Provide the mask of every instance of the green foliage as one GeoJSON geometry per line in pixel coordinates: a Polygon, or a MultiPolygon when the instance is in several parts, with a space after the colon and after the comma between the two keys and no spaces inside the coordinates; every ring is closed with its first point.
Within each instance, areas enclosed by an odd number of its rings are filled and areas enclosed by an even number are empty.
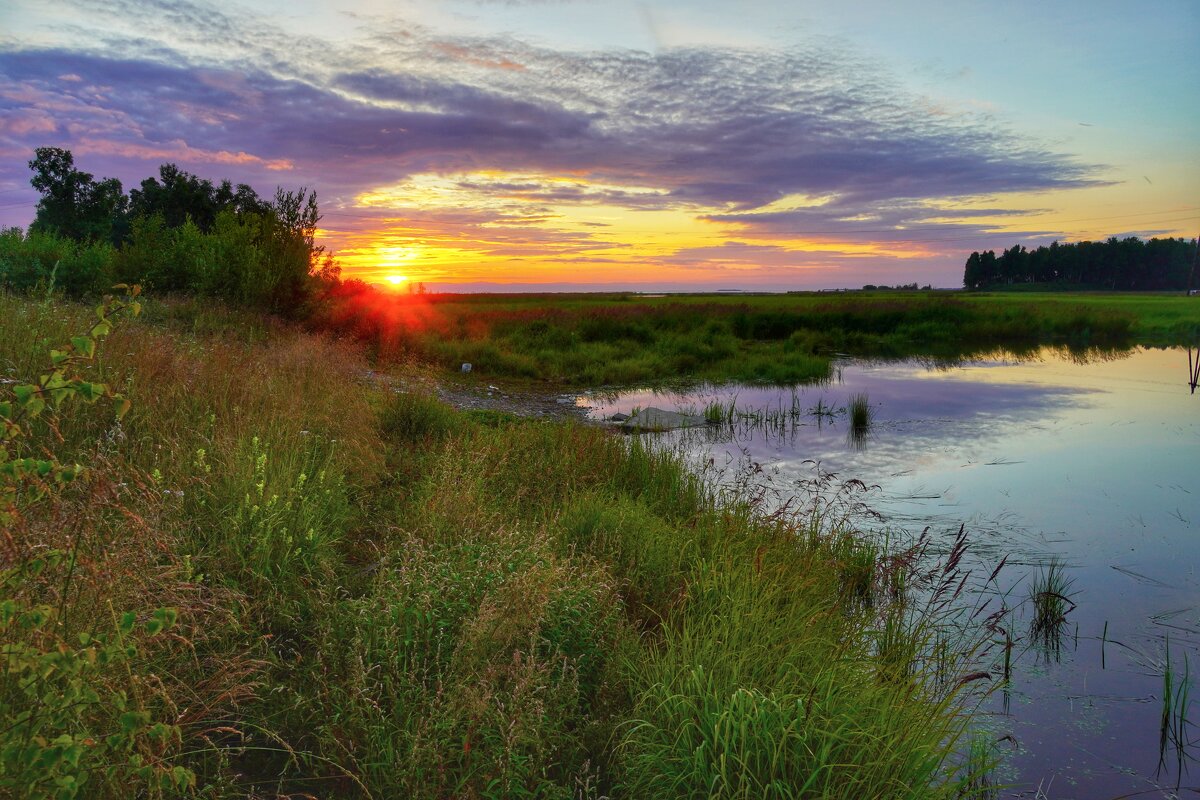
{"type": "Polygon", "coordinates": [[[349,281],[324,296],[323,304],[313,309],[313,324],[332,332],[348,333],[368,342],[378,356],[415,356],[455,370],[463,362],[472,363],[475,373],[596,387],[687,380],[735,381],[781,385],[828,379],[835,354],[956,359],[1001,348],[1023,353],[1047,344],[1081,347],[1184,343],[1197,331],[1194,310],[1179,298],[1024,296],[1017,298],[955,294],[796,294],[729,299],[708,296],[657,298],[599,295],[555,297],[382,295],[349,281]]]}
{"type": "Polygon", "coordinates": [[[861,616],[847,613],[819,586],[831,588],[830,577],[811,560],[805,572],[793,572],[794,562],[776,572],[770,562],[785,555],[772,546],[758,564],[724,560],[698,564],[689,586],[689,602],[664,629],[661,644],[626,665],[637,687],[636,704],[620,741],[619,780],[625,797],[866,797],[921,798],[953,795],[953,786],[939,781],[939,771],[947,756],[947,739],[956,737],[954,722],[944,716],[936,699],[923,693],[919,683],[881,681],[873,677],[861,648],[870,639],[861,616]]]}
{"type": "Polygon", "coordinates": [[[870,405],[868,395],[864,392],[850,395],[848,406],[849,434],[851,441],[857,445],[861,445],[869,434],[874,420],[874,412],[870,405]]]}
{"type": "Polygon", "coordinates": [[[0,232],[0,286],[22,291],[51,284],[73,298],[97,294],[115,280],[144,284],[159,293],[186,292],[280,313],[298,314],[320,286],[336,283],[338,268],[329,256],[320,264],[324,248],[315,243],[316,226],[320,217],[314,192],[277,190],[272,201],[264,201],[247,185],[215,184],[164,163],[157,178],[148,178],[126,198],[116,180],[94,181],[91,175],[76,170],[71,152],[57,148],[39,148],[29,166],[35,173],[31,184],[43,194],[36,218],[27,236],[16,229],[0,232]]]}
{"type": "MultiPolygon", "coordinates": [[[[215,532],[214,540],[220,548],[234,547],[242,570],[255,580],[264,579],[299,588],[298,581],[319,575],[332,557],[332,547],[341,534],[350,515],[340,474],[328,472],[329,454],[327,447],[314,445],[302,453],[298,464],[289,461],[277,465],[267,444],[254,436],[239,464],[230,465],[226,483],[213,495],[212,501],[229,521],[215,532]],[[246,489],[239,498],[234,492],[246,489]]],[[[207,470],[202,451],[197,454],[197,470],[207,470]]]]}
{"type": "Polygon", "coordinates": [[[26,234],[19,228],[0,229],[0,287],[21,292],[42,289],[60,290],[73,297],[93,296],[112,286],[116,259],[116,250],[106,242],[89,243],[76,241],[49,231],[32,229],[26,234]]]}
{"type": "MultiPolygon", "coordinates": [[[[350,346],[194,299],[152,303],[143,318],[113,333],[100,376],[134,401],[126,421],[102,432],[60,417],[62,459],[86,462],[91,480],[23,510],[21,534],[39,549],[63,549],[51,542],[86,542],[74,555],[20,579],[14,614],[50,606],[55,617],[18,640],[25,658],[66,651],[86,663],[91,651],[125,643],[112,669],[80,668],[81,690],[99,698],[35,734],[75,759],[64,733],[81,745],[79,797],[194,795],[223,800],[246,796],[511,797],[571,798],[795,794],[808,782],[811,797],[953,797],[959,785],[953,753],[963,720],[950,682],[926,681],[921,617],[891,612],[882,551],[849,531],[822,530],[820,520],[760,515],[746,499],[716,492],[669,454],[596,428],[453,410],[424,394],[397,394],[361,380],[366,364],[350,346]],[[178,619],[141,610],[160,607],[179,608],[178,619]],[[110,775],[89,754],[101,746],[110,775]]],[[[0,359],[31,367],[44,339],[68,341],[86,308],[0,296],[0,359]]],[[[675,324],[643,318],[629,324],[667,333],[672,353],[687,354],[675,324]]],[[[698,328],[699,348],[727,341],[720,318],[698,328]]],[[[401,372],[395,380],[414,386],[422,376],[401,372]]]]}
{"type": "Polygon", "coordinates": [[[363,599],[350,603],[336,624],[330,649],[345,654],[346,677],[337,685],[321,724],[325,736],[356,744],[353,754],[365,781],[378,796],[422,798],[453,796],[571,798],[573,778],[586,774],[588,747],[600,739],[595,716],[606,683],[607,665],[621,628],[620,608],[603,571],[596,566],[560,561],[524,537],[479,531],[479,540],[459,547],[405,540],[363,599]]]}
{"type": "Polygon", "coordinates": [[[27,164],[34,174],[30,184],[42,194],[31,230],[49,233],[75,241],[88,243],[109,241],[118,236],[127,201],[123,194],[120,182],[115,179],[94,180],[91,174],[76,170],[71,152],[54,146],[35,149],[35,158],[27,164]]]}
{"type": "Polygon", "coordinates": [[[80,633],[75,642],[64,641],[59,632],[59,608],[45,604],[27,605],[17,599],[24,584],[46,570],[69,564],[73,554],[53,551],[0,575],[0,658],[4,667],[0,685],[0,793],[40,800],[64,800],[89,796],[96,783],[140,788],[154,796],[182,794],[195,785],[195,774],[182,766],[172,766],[166,756],[180,738],[180,727],[155,720],[137,694],[111,686],[112,674],[129,673],[138,658],[137,641],[157,636],[174,626],[178,614],[171,608],[157,608],[141,623],[132,611],[120,615],[106,634],[80,633]]]}
{"type": "Polygon", "coordinates": [[[624,497],[608,498],[586,495],[564,509],[559,524],[562,548],[568,553],[586,554],[608,565],[621,584],[630,612],[636,615],[654,616],[673,606],[681,597],[685,586],[687,550],[681,549],[676,530],[642,503],[624,497]]]}
{"type": "Polygon", "coordinates": [[[117,271],[124,279],[141,281],[161,292],[183,292],[224,299],[242,305],[281,312],[295,311],[307,297],[315,280],[310,274],[316,251],[311,243],[311,232],[293,229],[272,211],[237,214],[230,210],[221,210],[207,232],[189,219],[178,227],[170,228],[160,214],[134,218],[129,238],[116,257],[117,271]]]}
{"type": "Polygon", "coordinates": [[[97,342],[111,332],[115,319],[123,315],[135,316],[140,312],[139,287],[118,286],[128,291],[124,299],[106,298],[95,310],[97,321],[86,335],[72,337],[70,342],[50,351],[50,368],[31,384],[16,383],[11,388],[11,397],[0,401],[0,525],[11,524],[17,517],[20,505],[27,505],[44,497],[52,488],[76,480],[83,472],[83,466],[62,464],[54,457],[21,456],[27,450],[32,424],[48,410],[60,411],[66,402],[75,397],[92,404],[103,397],[111,401],[118,419],[128,411],[129,401],[106,385],[85,379],[78,370],[95,359],[97,342]]]}
{"type": "MultiPolygon", "coordinates": [[[[139,688],[145,676],[135,677],[139,641],[156,637],[176,624],[177,611],[158,607],[140,625],[136,612],[112,613],[111,627],[101,622],[69,639],[62,618],[64,606],[29,600],[58,572],[56,593],[64,602],[69,593],[79,554],[74,550],[50,550],[0,571],[0,791],[14,796],[63,800],[89,795],[96,784],[136,787],[156,796],[181,794],[195,785],[195,774],[181,766],[172,766],[166,756],[181,738],[180,727],[155,720],[139,688]],[[122,673],[130,679],[125,684],[112,679],[122,673]]],[[[34,504],[84,475],[84,466],[63,464],[52,454],[22,457],[22,453],[35,449],[36,421],[49,413],[58,415],[73,397],[92,404],[103,397],[113,402],[117,419],[127,413],[129,402],[106,385],[85,379],[78,370],[95,360],[97,346],[121,317],[139,314],[138,287],[117,286],[127,290],[124,299],[107,298],[95,310],[96,321],[87,334],[71,337],[70,342],[50,351],[50,367],[33,383],[16,383],[0,405],[0,526],[7,538],[34,504]]]]}
{"type": "Polygon", "coordinates": [[[1005,250],[997,257],[994,251],[973,252],[965,262],[963,286],[968,289],[1037,285],[1059,289],[1082,288],[1131,291],[1181,290],[1190,288],[1189,280],[1194,279],[1194,262],[1198,242],[1179,238],[1141,240],[1137,237],[1111,238],[1103,242],[1054,243],[1029,250],[1019,244],[1005,250]]]}
{"type": "Polygon", "coordinates": [[[1028,600],[1032,608],[1030,623],[1030,638],[1049,654],[1057,653],[1066,624],[1066,617],[1076,606],[1073,600],[1073,580],[1067,575],[1065,564],[1057,558],[1052,558],[1045,566],[1040,568],[1030,583],[1028,600]]]}
{"type": "Polygon", "coordinates": [[[142,181],[139,187],[129,192],[129,211],[133,219],[159,216],[168,228],[179,228],[190,222],[206,233],[210,232],[220,214],[227,212],[238,214],[267,212],[269,208],[251,187],[241,183],[234,187],[228,179],[218,185],[182,170],[173,164],[162,164],[157,178],[151,177],[142,181]]]}

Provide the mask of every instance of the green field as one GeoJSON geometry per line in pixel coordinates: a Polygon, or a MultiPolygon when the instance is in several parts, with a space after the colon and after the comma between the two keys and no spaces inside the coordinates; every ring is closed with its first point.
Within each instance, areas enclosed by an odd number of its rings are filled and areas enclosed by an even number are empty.
{"type": "Polygon", "coordinates": [[[959,358],[1000,348],[1022,353],[1050,344],[1079,350],[1190,344],[1200,340],[1200,300],[1176,295],[1030,294],[990,294],[894,291],[741,296],[737,295],[442,295],[418,296],[369,293],[336,297],[318,314],[318,326],[359,336],[380,356],[414,356],[452,369],[468,361],[480,375],[548,382],[576,387],[696,380],[786,384],[827,377],[833,356],[959,358]]]}

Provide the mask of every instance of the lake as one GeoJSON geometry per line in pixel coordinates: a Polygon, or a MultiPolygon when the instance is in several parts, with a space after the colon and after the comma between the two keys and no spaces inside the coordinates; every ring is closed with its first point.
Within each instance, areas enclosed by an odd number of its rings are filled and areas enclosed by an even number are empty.
{"type": "Polygon", "coordinates": [[[872,488],[855,496],[875,513],[855,515],[856,527],[894,540],[928,531],[945,547],[964,524],[977,591],[996,608],[1002,603],[1011,610],[1002,624],[1013,644],[1010,678],[1002,681],[1001,646],[993,647],[982,666],[998,678],[979,711],[979,735],[1002,761],[994,776],[1003,797],[1089,798],[1190,796],[1200,784],[1200,704],[1185,693],[1200,669],[1200,399],[1187,385],[1189,351],[1178,348],[1081,355],[1046,349],[1032,357],[990,356],[948,366],[917,361],[839,361],[830,382],[784,389],[743,386],[705,386],[673,391],[637,390],[582,395],[576,400],[599,419],[649,406],[702,413],[706,407],[723,408],[725,423],[644,436],[706,467],[721,479],[764,491],[773,503],[809,504],[821,475],[833,474],[833,485],[855,478],[872,488]],[[1034,630],[1031,587],[1057,561],[1070,587],[1058,593],[1073,606],[1049,636],[1034,630]],[[866,393],[874,420],[865,431],[852,431],[845,408],[856,393],[866,393]],[[1006,557],[995,581],[983,580],[1006,557]]]}

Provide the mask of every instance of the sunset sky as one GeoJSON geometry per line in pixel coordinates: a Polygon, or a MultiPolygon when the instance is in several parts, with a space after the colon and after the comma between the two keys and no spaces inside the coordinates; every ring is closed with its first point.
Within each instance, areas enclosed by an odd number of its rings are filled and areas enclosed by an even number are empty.
{"type": "Polygon", "coordinates": [[[0,8],[0,226],[29,225],[36,200],[26,164],[37,146],[69,147],[79,168],[133,188],[166,160],[204,177],[247,182],[268,196],[276,185],[316,189],[324,216],[319,233],[350,275],[377,282],[398,275],[438,288],[811,289],[912,282],[959,286],[970,251],[1122,235],[1195,237],[1200,230],[1200,4],[1193,0],[915,3],[878,0],[390,0],[221,2],[4,0],[0,8]]]}

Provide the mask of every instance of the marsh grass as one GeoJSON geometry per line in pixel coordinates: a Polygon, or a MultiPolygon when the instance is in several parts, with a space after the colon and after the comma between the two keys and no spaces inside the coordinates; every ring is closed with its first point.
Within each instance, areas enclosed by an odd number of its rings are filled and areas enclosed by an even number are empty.
{"type": "Polygon", "coordinates": [[[876,357],[926,356],[953,359],[1000,346],[1019,352],[1057,344],[1075,348],[1194,343],[1197,327],[1185,298],[1069,295],[1031,296],[895,294],[807,294],[730,298],[709,295],[645,298],[628,295],[503,296],[473,295],[385,296],[366,291],[330,297],[313,315],[314,326],[361,337],[383,358],[415,355],[456,371],[462,362],[471,362],[479,374],[590,387],[658,383],[682,378],[780,385],[830,380],[835,353],[876,357]]]}
{"type": "Polygon", "coordinates": [[[1060,652],[1066,629],[1067,615],[1077,606],[1073,600],[1073,580],[1066,573],[1065,563],[1053,557],[1031,580],[1028,597],[1031,608],[1029,628],[1030,638],[1047,657],[1056,656],[1060,652]]]}
{"type": "Polygon", "coordinates": [[[1185,652],[1181,670],[1172,659],[1169,639],[1166,639],[1162,670],[1163,678],[1160,719],[1159,768],[1161,772],[1166,766],[1168,753],[1173,754],[1177,769],[1177,783],[1190,756],[1189,750],[1193,744],[1190,731],[1195,725],[1189,720],[1191,683],[1190,664],[1185,652]]]}
{"type": "Polygon", "coordinates": [[[870,405],[868,395],[864,392],[851,395],[847,404],[848,426],[847,436],[850,443],[857,448],[862,448],[870,434],[874,419],[874,411],[870,405]]]}
{"type": "MultiPolygon", "coordinates": [[[[458,413],[426,395],[392,393],[364,381],[365,355],[351,346],[282,325],[249,325],[215,305],[165,304],[112,336],[96,372],[128,394],[134,407],[120,424],[103,415],[62,415],[49,431],[61,456],[95,465],[90,480],[31,510],[0,547],[4,567],[71,540],[80,552],[68,590],[47,574],[20,584],[21,599],[62,608],[56,636],[69,643],[125,610],[172,606],[180,615],[172,636],[142,641],[128,669],[89,674],[100,697],[136,696],[152,719],[179,726],[179,734],[152,751],[157,764],[193,770],[198,796],[471,797],[956,797],[966,780],[955,755],[966,723],[960,682],[933,677],[963,671],[962,647],[931,649],[938,636],[936,609],[902,601],[919,579],[897,577],[907,563],[861,537],[834,504],[774,513],[736,491],[720,490],[665,451],[596,428],[458,413]]],[[[0,295],[0,370],[15,376],[35,368],[45,343],[78,328],[88,309],[0,295]]],[[[120,719],[103,705],[89,711],[77,732],[103,737],[120,719]]],[[[128,797],[128,786],[95,776],[88,797],[128,797]]]]}
{"type": "Polygon", "coordinates": [[[801,428],[815,423],[819,428],[845,418],[851,446],[863,446],[873,424],[874,414],[865,393],[853,395],[849,404],[840,407],[829,403],[822,396],[813,406],[806,406],[802,401],[801,393],[793,387],[789,395],[781,392],[779,398],[772,403],[760,406],[738,405],[736,394],[726,400],[718,398],[707,401],[701,408],[688,404],[679,408],[679,412],[703,417],[708,425],[708,433],[718,438],[734,438],[754,433],[782,439],[795,436],[801,428]]]}
{"type": "Polygon", "coordinates": [[[869,429],[873,419],[873,411],[869,403],[869,399],[866,393],[858,393],[851,396],[848,403],[849,422],[852,429],[865,432],[869,429]]]}
{"type": "Polygon", "coordinates": [[[992,777],[999,760],[995,752],[995,746],[983,735],[977,734],[971,737],[963,769],[966,777],[961,791],[961,797],[973,800],[995,800],[1000,797],[1000,788],[992,777]]]}

